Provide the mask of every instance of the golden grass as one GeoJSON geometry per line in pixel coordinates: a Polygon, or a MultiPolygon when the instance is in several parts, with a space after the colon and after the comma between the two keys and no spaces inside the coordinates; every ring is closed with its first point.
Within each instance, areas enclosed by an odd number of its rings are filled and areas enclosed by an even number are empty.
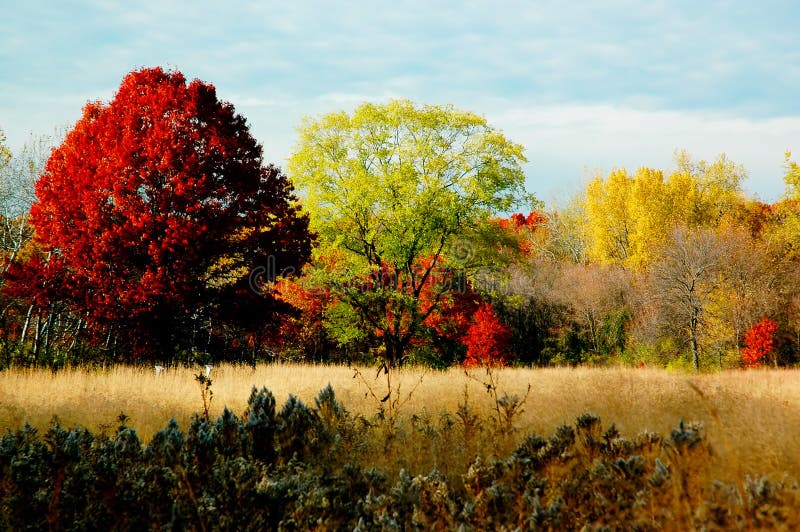
{"type": "MultiPolygon", "coordinates": [[[[761,473],[780,477],[784,473],[800,479],[800,370],[735,371],[694,376],[647,369],[609,368],[550,368],[546,369],[506,369],[496,372],[499,391],[523,396],[529,384],[532,390],[516,423],[520,435],[532,432],[548,436],[560,424],[573,422],[583,412],[597,413],[606,425],[614,422],[623,435],[632,436],[644,430],[666,434],[682,420],[704,422],[710,442],[717,452],[716,468],[718,475],[735,481],[748,473],[761,473]]],[[[94,430],[115,425],[118,414],[124,411],[145,442],[172,417],[185,427],[194,412],[202,411],[200,388],[193,376],[201,369],[167,369],[158,377],[152,369],[119,366],[108,370],[68,369],[54,374],[46,370],[13,370],[0,373],[0,430],[17,429],[26,421],[43,430],[56,415],[64,426],[80,425],[94,430]]],[[[376,379],[373,368],[361,368],[363,378],[355,378],[353,370],[342,366],[304,365],[261,365],[254,369],[247,366],[221,365],[212,370],[213,392],[212,415],[219,414],[225,405],[239,415],[244,411],[251,388],[265,386],[275,394],[279,407],[291,393],[310,404],[322,388],[331,382],[339,400],[352,412],[373,415],[379,404],[366,387],[365,379],[379,398],[387,393],[383,376],[376,379]]],[[[490,417],[493,401],[480,381],[487,377],[482,370],[473,370],[471,379],[458,369],[440,372],[411,368],[393,375],[403,397],[416,386],[413,395],[401,408],[401,416],[424,413],[435,416],[444,411],[454,413],[467,392],[470,410],[490,417]]]]}

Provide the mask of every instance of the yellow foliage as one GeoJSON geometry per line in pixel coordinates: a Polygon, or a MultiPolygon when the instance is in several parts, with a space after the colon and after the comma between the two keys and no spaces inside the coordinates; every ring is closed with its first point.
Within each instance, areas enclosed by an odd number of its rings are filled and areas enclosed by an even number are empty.
{"type": "Polygon", "coordinates": [[[649,263],[666,243],[672,229],[678,226],[695,227],[704,226],[717,227],[728,214],[741,206],[744,200],[740,187],[745,171],[730,161],[722,154],[711,164],[704,161],[693,163],[685,152],[679,152],[676,159],[677,169],[665,179],[662,170],[642,167],[632,176],[624,169],[613,170],[606,179],[598,177],[587,186],[584,199],[586,214],[584,233],[588,236],[588,253],[591,260],[606,263],[615,263],[638,269],[649,263]]]}
{"type": "Polygon", "coordinates": [[[787,196],[795,200],[800,200],[800,166],[796,162],[791,160],[792,155],[791,151],[787,151],[785,154],[786,173],[784,179],[787,189],[787,196]]]}

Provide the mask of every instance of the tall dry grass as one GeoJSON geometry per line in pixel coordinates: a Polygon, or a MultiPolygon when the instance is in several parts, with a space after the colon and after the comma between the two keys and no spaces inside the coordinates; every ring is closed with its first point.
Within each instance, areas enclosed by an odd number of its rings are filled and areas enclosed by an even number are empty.
{"type": "MultiPolygon", "coordinates": [[[[716,451],[715,468],[717,479],[740,480],[747,473],[800,477],[800,371],[778,370],[737,371],[700,375],[687,375],[647,369],[605,368],[499,369],[494,376],[499,392],[523,397],[531,387],[522,413],[514,420],[518,437],[530,432],[550,435],[559,424],[572,423],[579,414],[589,411],[600,415],[606,425],[613,422],[624,436],[632,436],[645,430],[666,434],[681,420],[704,422],[709,441],[716,451]]],[[[56,415],[63,426],[79,425],[96,431],[114,427],[121,411],[145,441],[173,417],[185,428],[193,413],[202,411],[200,387],[194,376],[201,369],[167,369],[158,377],[152,369],[118,366],[107,370],[67,369],[54,374],[46,370],[13,370],[0,373],[0,430],[17,429],[25,422],[44,430],[56,415]]],[[[360,368],[360,376],[347,367],[315,365],[260,365],[254,369],[247,366],[222,365],[213,369],[211,415],[219,414],[225,405],[239,414],[244,411],[251,387],[268,387],[281,405],[291,392],[309,404],[329,382],[340,400],[350,411],[371,417],[383,403],[378,402],[387,392],[383,374],[376,377],[374,368],[360,368]]],[[[442,372],[412,368],[393,374],[393,385],[398,385],[403,403],[398,412],[401,421],[415,415],[435,418],[445,411],[453,414],[463,402],[487,423],[492,419],[495,403],[486,389],[487,375],[481,370],[473,370],[468,377],[460,368],[442,372]]]]}

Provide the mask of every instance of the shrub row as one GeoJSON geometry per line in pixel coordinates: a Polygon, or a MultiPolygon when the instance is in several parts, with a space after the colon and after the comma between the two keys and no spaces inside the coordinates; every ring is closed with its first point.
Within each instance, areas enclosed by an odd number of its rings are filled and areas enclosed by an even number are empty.
{"type": "Polygon", "coordinates": [[[585,413],[571,426],[561,426],[549,439],[530,434],[506,457],[476,457],[465,470],[447,475],[435,469],[423,474],[378,470],[363,451],[386,432],[375,429],[381,422],[351,415],[337,401],[330,386],[321,392],[311,408],[292,396],[280,410],[269,390],[253,390],[242,418],[226,409],[216,421],[197,415],[184,433],[173,420],[145,446],[124,420],[111,436],[79,428],[67,429],[55,422],[43,436],[29,426],[0,438],[0,528],[19,530],[224,530],[305,529],[394,530],[573,529],[582,527],[639,529],[712,527],[737,528],[798,527],[798,490],[795,484],[758,477],[747,478],[740,486],[710,481],[708,467],[711,452],[698,425],[682,423],[667,437],[649,432],[626,440],[612,426],[604,430],[598,417],[585,413]]]}

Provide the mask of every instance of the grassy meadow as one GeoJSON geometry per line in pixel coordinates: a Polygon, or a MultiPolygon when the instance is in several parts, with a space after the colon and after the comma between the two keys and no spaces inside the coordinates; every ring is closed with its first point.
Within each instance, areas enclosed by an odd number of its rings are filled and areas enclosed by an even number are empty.
{"type": "MultiPolygon", "coordinates": [[[[561,424],[570,424],[583,412],[599,414],[605,426],[614,423],[623,436],[634,436],[644,431],[666,434],[681,420],[702,422],[714,453],[714,477],[737,482],[752,473],[800,478],[800,372],[793,370],[752,370],[693,375],[650,369],[612,368],[570,368],[496,370],[492,377],[499,393],[527,397],[512,422],[515,429],[505,444],[509,449],[530,433],[549,435],[561,424]]],[[[169,368],[157,376],[152,368],[118,366],[107,370],[69,369],[53,373],[47,370],[11,370],[0,373],[0,430],[16,430],[26,422],[43,432],[55,415],[66,428],[77,425],[96,431],[114,431],[120,411],[129,417],[128,425],[135,428],[145,443],[172,418],[185,428],[194,413],[203,409],[200,385],[195,378],[200,368],[169,368]]],[[[351,368],[339,366],[277,364],[256,366],[217,365],[211,374],[213,396],[210,412],[215,417],[226,406],[240,416],[245,409],[251,387],[268,387],[280,406],[292,393],[309,405],[325,385],[331,383],[338,399],[350,412],[370,418],[393,402],[380,403],[387,390],[384,374],[376,377],[374,368],[351,368]]],[[[446,412],[452,415],[465,406],[482,423],[489,424],[497,417],[495,398],[487,391],[488,376],[484,370],[451,369],[443,372],[411,368],[392,374],[398,426],[422,420],[437,420],[446,412]]],[[[496,440],[488,439],[478,453],[488,455],[501,451],[496,440]]],[[[406,467],[423,469],[431,463],[406,460],[406,467]]]]}

